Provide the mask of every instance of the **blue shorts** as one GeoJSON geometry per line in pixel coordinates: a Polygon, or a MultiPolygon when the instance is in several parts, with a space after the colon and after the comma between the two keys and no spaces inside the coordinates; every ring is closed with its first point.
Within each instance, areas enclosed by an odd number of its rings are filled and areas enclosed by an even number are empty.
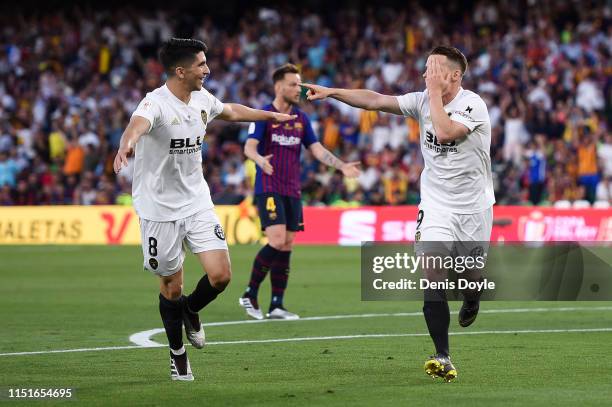
{"type": "Polygon", "coordinates": [[[285,196],[275,193],[263,193],[254,196],[261,222],[262,230],[265,230],[268,226],[282,224],[286,225],[286,230],[291,231],[303,231],[304,227],[302,203],[300,198],[285,196]]]}

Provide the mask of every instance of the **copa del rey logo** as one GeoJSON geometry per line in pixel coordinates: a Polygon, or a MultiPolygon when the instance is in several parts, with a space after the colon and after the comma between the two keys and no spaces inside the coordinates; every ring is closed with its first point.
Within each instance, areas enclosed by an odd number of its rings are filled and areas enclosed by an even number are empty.
{"type": "Polygon", "coordinates": [[[540,211],[535,210],[526,216],[519,217],[518,233],[520,241],[582,241],[597,240],[598,230],[598,226],[587,225],[585,217],[580,215],[545,215],[540,211]]]}

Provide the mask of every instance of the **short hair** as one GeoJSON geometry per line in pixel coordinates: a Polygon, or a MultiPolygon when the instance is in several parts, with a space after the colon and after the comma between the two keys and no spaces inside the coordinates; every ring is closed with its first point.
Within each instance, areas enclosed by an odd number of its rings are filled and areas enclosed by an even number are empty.
{"type": "Polygon", "coordinates": [[[283,80],[285,75],[285,74],[290,73],[299,74],[300,72],[296,65],[290,63],[286,63],[278,68],[273,72],[272,79],[274,84],[279,81],[283,80]]]}
{"type": "Polygon", "coordinates": [[[466,58],[464,54],[458,49],[454,47],[450,46],[436,46],[428,55],[444,55],[450,60],[456,63],[460,66],[462,74],[463,75],[465,74],[468,68],[468,63],[466,58]]]}
{"type": "Polygon", "coordinates": [[[172,75],[177,66],[192,63],[195,58],[195,55],[201,52],[207,53],[208,48],[204,42],[194,39],[172,38],[163,43],[159,51],[159,59],[167,74],[172,75]]]}

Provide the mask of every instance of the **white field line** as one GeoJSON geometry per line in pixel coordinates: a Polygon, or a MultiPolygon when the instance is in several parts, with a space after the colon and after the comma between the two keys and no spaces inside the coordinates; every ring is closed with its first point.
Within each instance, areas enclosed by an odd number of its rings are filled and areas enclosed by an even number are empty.
{"type": "MultiPolygon", "coordinates": [[[[299,342],[325,340],[360,339],[373,338],[402,337],[415,337],[428,336],[428,333],[398,333],[394,334],[370,334],[308,337],[229,341],[208,342],[207,345],[253,344],[287,342],[299,342]]],[[[129,337],[131,341],[138,334],[142,340],[141,344],[124,346],[100,347],[22,352],[0,353],[0,356],[15,356],[83,352],[105,351],[163,347],[168,346],[147,339],[152,335],[163,332],[163,329],[154,329],[135,334],[129,337]]],[[[526,330],[501,330],[479,331],[450,332],[450,335],[477,335],[510,334],[557,333],[578,333],[601,332],[612,332],[612,327],[604,327],[600,328],[558,329],[526,330]]],[[[480,313],[510,313],[533,312],[559,312],[582,311],[603,311],[612,310],[612,307],[563,307],[561,308],[531,308],[484,310],[480,313]]],[[[409,313],[367,314],[308,317],[292,322],[314,320],[399,316],[412,316],[423,315],[419,312],[409,313]]],[[[232,321],[204,324],[204,326],[237,325],[241,323],[264,323],[270,320],[255,321],[251,319],[244,321],[232,321]]]]}
{"type": "MultiPolygon", "coordinates": [[[[383,313],[353,314],[307,317],[297,320],[289,321],[269,319],[259,320],[245,320],[204,323],[203,327],[269,323],[315,321],[345,319],[366,318],[399,317],[404,317],[423,316],[422,312],[397,313],[383,313]]],[[[608,311],[612,310],[612,306],[601,306],[599,307],[571,307],[549,308],[519,308],[499,309],[481,310],[480,314],[526,313],[559,312],[586,311],[608,311]]],[[[158,347],[162,345],[150,339],[151,337],[160,333],[164,332],[163,327],[136,333],[129,337],[130,342],[143,347],[158,347]]],[[[457,310],[450,313],[456,314],[457,310]]]]}
{"type": "MultiPolygon", "coordinates": [[[[399,333],[395,334],[371,334],[349,335],[309,337],[286,338],[253,340],[221,341],[215,342],[207,342],[206,346],[221,345],[250,344],[276,343],[283,342],[299,342],[329,340],[357,339],[378,338],[405,337],[416,337],[429,336],[429,333],[399,333]]],[[[582,333],[605,332],[612,332],[612,327],[604,327],[602,328],[555,329],[531,330],[501,330],[465,332],[452,332],[448,334],[454,336],[465,335],[481,335],[504,334],[523,334],[546,333],[582,333]]],[[[156,347],[165,347],[168,345],[158,344],[154,346],[145,347],[136,345],[126,346],[72,349],[28,352],[1,353],[0,356],[9,356],[32,355],[59,353],[120,350],[129,349],[142,349],[156,347]]]]}

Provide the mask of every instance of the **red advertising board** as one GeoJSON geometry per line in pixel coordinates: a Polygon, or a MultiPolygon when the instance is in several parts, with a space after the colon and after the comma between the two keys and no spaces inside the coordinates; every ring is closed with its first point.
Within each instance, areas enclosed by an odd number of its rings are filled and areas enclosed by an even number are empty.
{"type": "MultiPolygon", "coordinates": [[[[357,245],[362,241],[413,241],[416,227],[416,218],[418,210],[416,206],[394,207],[328,208],[307,207],[304,209],[306,231],[297,234],[296,243],[303,244],[326,244],[357,245]]],[[[491,240],[496,241],[612,241],[612,209],[564,209],[510,206],[494,206],[494,223],[491,240]]]]}

